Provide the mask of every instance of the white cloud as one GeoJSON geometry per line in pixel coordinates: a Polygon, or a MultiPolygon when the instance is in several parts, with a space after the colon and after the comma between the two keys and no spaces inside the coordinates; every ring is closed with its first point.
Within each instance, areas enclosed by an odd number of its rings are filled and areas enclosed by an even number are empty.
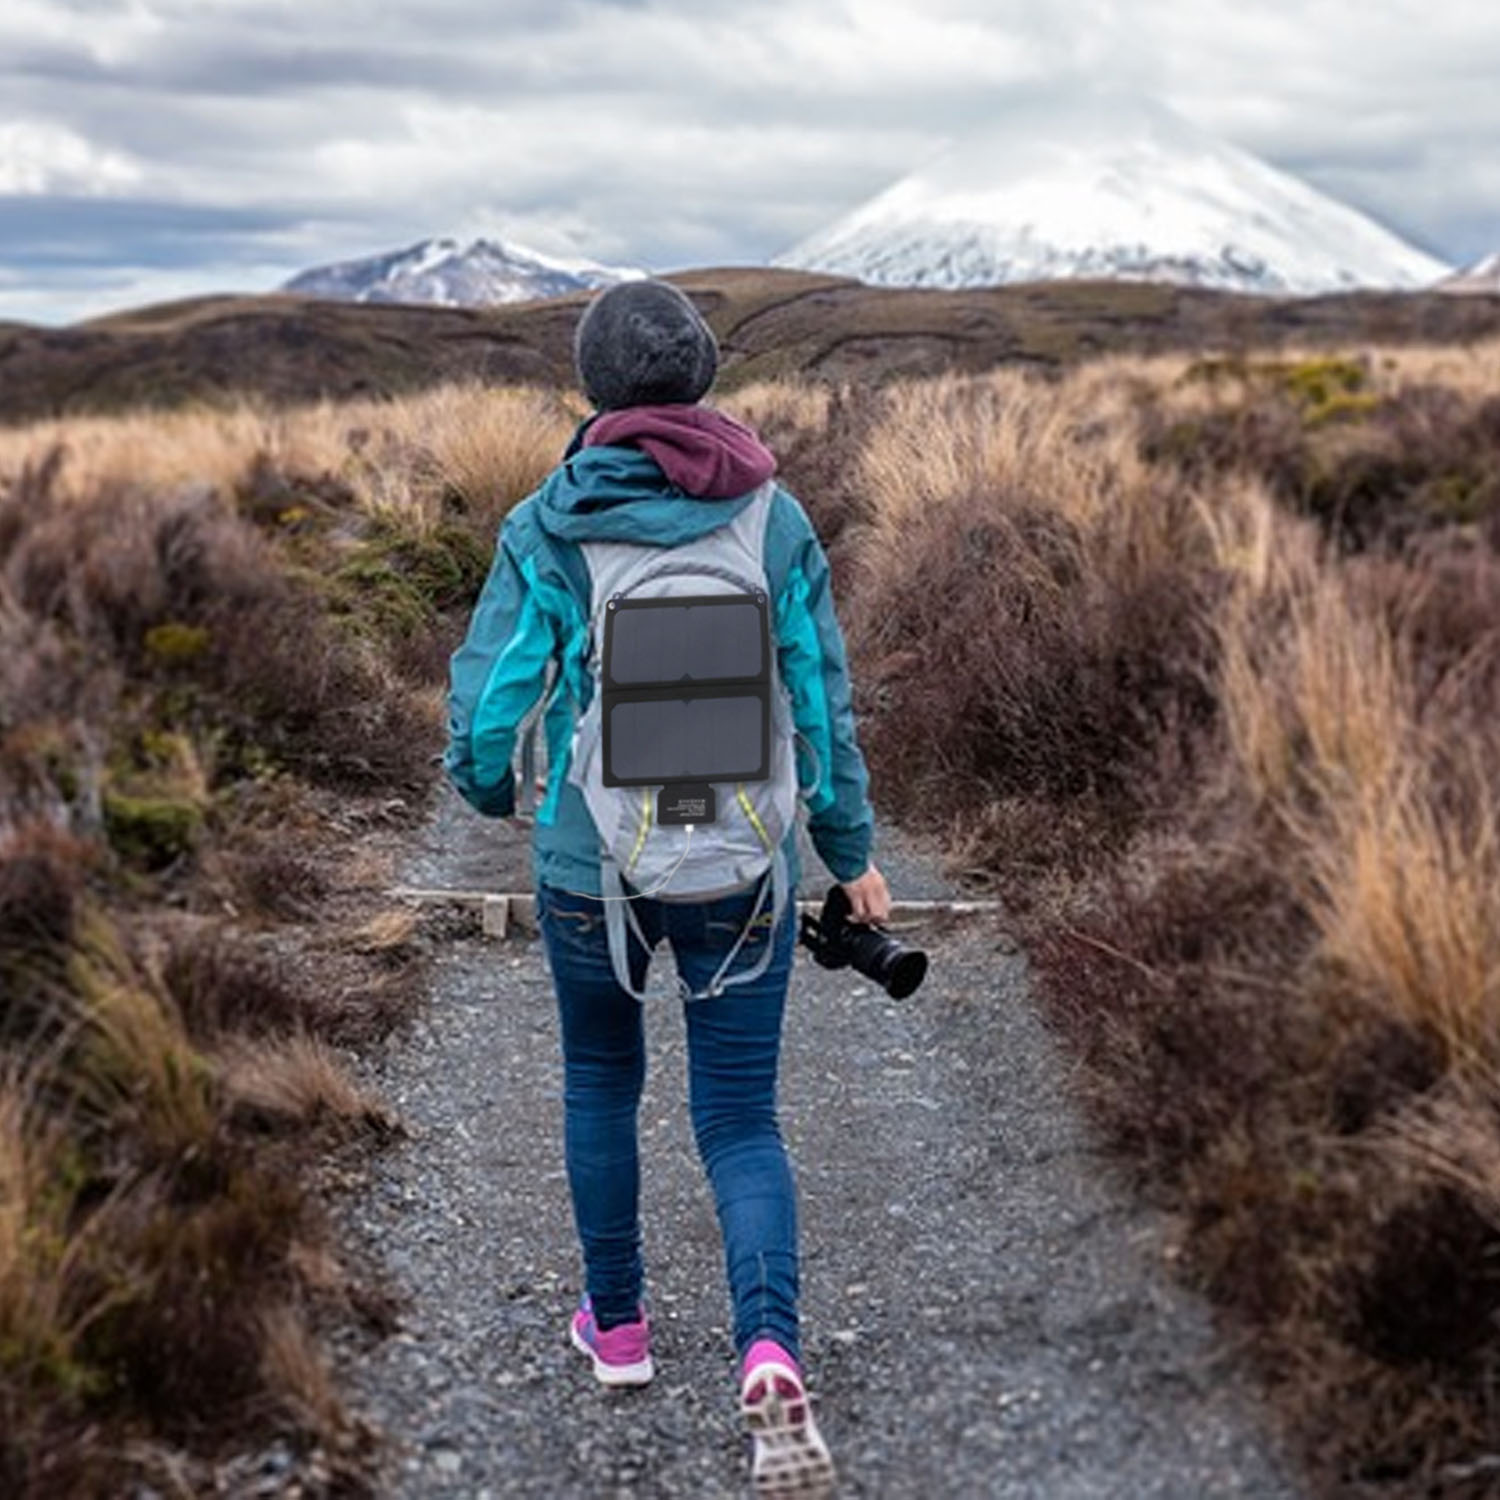
{"type": "Polygon", "coordinates": [[[139,185],[144,175],[139,164],[119,152],[101,149],[71,129],[48,120],[23,120],[0,121],[0,194],[91,194],[116,192],[139,185]]]}
{"type": "MultiPolygon", "coordinates": [[[[159,200],[284,217],[285,274],[310,261],[481,225],[535,238],[539,248],[664,267],[765,257],[810,232],[997,112],[1015,92],[1104,81],[1158,95],[1193,119],[1369,210],[1451,259],[1499,246],[1500,7],[1469,0],[987,0],[745,0],[722,10],[685,0],[10,0],[0,12],[0,91],[17,113],[0,131],[0,190],[55,193],[139,191],[159,200]]],[[[241,283],[266,268],[264,237],[246,245],[241,283]]]]}

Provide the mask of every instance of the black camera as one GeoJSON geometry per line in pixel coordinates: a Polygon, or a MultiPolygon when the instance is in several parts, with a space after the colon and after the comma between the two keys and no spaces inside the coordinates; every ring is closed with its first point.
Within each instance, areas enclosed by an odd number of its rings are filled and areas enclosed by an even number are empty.
{"type": "Polygon", "coordinates": [[[841,885],[830,888],[820,915],[803,914],[798,935],[820,966],[831,970],[851,965],[856,971],[882,986],[893,999],[903,999],[914,993],[924,979],[928,961],[925,952],[908,947],[878,926],[852,922],[850,900],[841,885]]]}

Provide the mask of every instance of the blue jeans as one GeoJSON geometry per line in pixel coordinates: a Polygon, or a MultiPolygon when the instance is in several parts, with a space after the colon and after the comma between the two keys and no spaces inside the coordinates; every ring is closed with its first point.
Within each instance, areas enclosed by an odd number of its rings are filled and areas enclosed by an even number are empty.
{"type": "MultiPolygon", "coordinates": [[[[798,1356],[798,1269],[795,1185],[777,1120],[776,1093],[782,1019],[795,944],[795,907],[791,907],[773,935],[767,914],[747,939],[730,973],[753,966],[769,940],[775,944],[767,970],[753,982],[731,986],[715,997],[684,1001],[691,1117],[697,1146],[714,1194],[733,1308],[735,1345],[742,1354],[757,1337],[769,1337],[798,1356]]],[[[540,887],[538,915],[558,996],[564,1064],[565,1159],[589,1295],[601,1328],[635,1320],[643,1289],[637,1117],[646,1071],[642,1006],[615,981],[599,899],[540,887]]],[[[742,931],[755,897],[751,892],[701,904],[639,899],[633,903],[642,931],[654,948],[665,936],[682,979],[696,992],[706,986],[742,931]]],[[[640,989],[651,957],[633,936],[629,944],[632,983],[640,989]]]]}

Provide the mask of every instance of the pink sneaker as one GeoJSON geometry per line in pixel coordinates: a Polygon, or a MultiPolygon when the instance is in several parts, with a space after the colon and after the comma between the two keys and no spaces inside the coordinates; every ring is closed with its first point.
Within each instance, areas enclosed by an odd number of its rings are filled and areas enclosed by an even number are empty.
{"type": "Polygon", "coordinates": [[[763,1339],[753,1343],[744,1360],[741,1390],[741,1408],[753,1439],[752,1478],[757,1500],[820,1500],[832,1494],[835,1474],[829,1451],[816,1426],[797,1362],[778,1343],[763,1339]]]}
{"type": "Polygon", "coordinates": [[[598,1328],[589,1297],[585,1296],[570,1323],[570,1337],[574,1347],[591,1359],[596,1379],[607,1386],[642,1386],[652,1381],[654,1370],[649,1345],[649,1324],[643,1308],[637,1321],[604,1331],[598,1328]]]}

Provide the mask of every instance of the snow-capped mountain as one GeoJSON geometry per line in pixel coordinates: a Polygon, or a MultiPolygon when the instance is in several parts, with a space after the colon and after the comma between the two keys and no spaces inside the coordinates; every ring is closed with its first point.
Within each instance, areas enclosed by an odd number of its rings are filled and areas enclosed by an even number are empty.
{"type": "Polygon", "coordinates": [[[1026,101],[822,231],[775,259],[775,265],[849,275],[874,284],[950,288],[1063,278],[1101,277],[1157,280],[1271,294],[1316,293],[1353,287],[1425,287],[1451,269],[1356,211],[1150,101],[1110,95],[1088,95],[1064,100],[1026,101]]]}
{"type": "Polygon", "coordinates": [[[1473,265],[1446,277],[1438,283],[1437,290],[1456,292],[1500,293],[1500,251],[1482,259],[1473,265]]]}
{"type": "Polygon", "coordinates": [[[465,246],[450,238],[430,239],[399,251],[310,269],[285,282],[284,291],[340,300],[473,306],[517,302],[597,289],[645,274],[638,270],[609,267],[585,260],[563,260],[500,241],[478,239],[465,246]]]}

